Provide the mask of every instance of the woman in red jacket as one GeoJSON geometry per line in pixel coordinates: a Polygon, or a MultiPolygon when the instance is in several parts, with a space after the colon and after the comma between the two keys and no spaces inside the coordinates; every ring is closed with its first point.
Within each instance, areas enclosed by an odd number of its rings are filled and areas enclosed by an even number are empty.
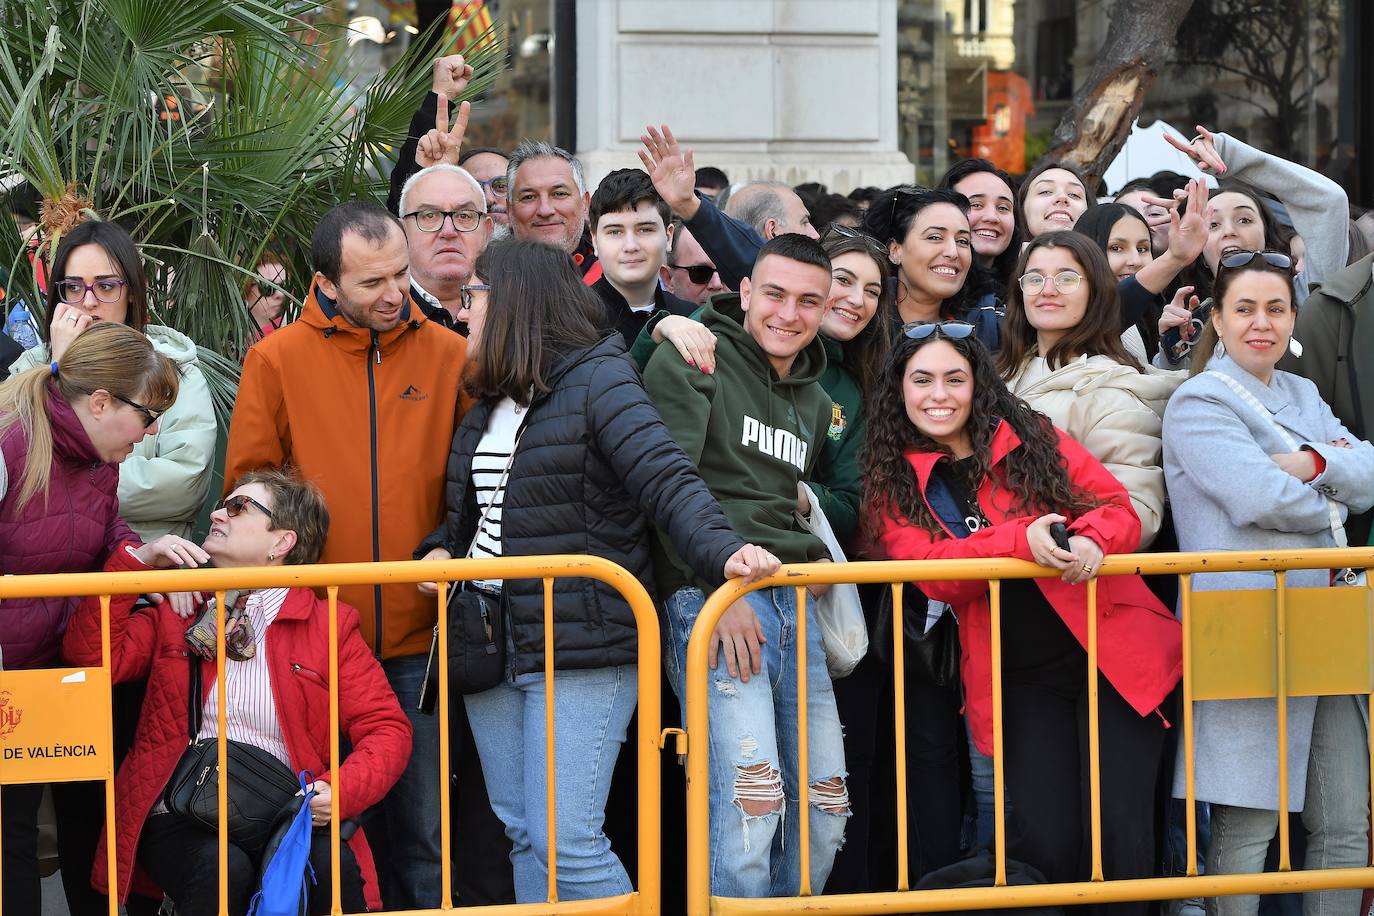
{"type": "MultiPolygon", "coordinates": [[[[133,746],[116,776],[118,895],[123,901],[133,885],[155,884],[175,902],[179,916],[214,916],[218,911],[217,834],[167,811],[161,797],[178,761],[187,749],[191,652],[201,656],[202,703],[198,741],[218,736],[213,600],[185,618],[169,602],[132,611],[133,596],[115,596],[111,603],[111,660],[115,682],[147,679],[148,689],[133,746]]],[[[333,776],[329,771],[328,604],[306,587],[229,593],[226,659],[227,737],[268,751],[292,771],[316,774],[316,794],[310,805],[316,828],[328,824],[333,776]]],[[[220,568],[315,563],[328,533],[329,516],[319,489],[284,471],[263,471],[246,474],[212,515],[212,526],[202,548],[171,534],[138,548],[127,545],[111,554],[106,571],[201,565],[208,560],[220,568]]],[[[352,750],[341,764],[343,819],[350,819],[381,800],[402,773],[411,752],[411,728],[377,663],[359,633],[355,609],[338,604],[340,726],[352,750]]],[[[371,854],[360,830],[341,851],[342,905],[348,913],[380,908],[371,854]]],[[[101,616],[98,598],[83,600],[66,633],[63,652],[73,665],[101,663],[101,616]]],[[[258,857],[231,843],[229,854],[229,915],[244,915],[258,883],[258,857]]],[[[324,914],[330,907],[329,832],[315,830],[311,858],[317,880],[311,894],[309,913],[324,914]]],[[[103,844],[92,877],[97,890],[108,892],[103,844]]]]}
{"type": "MultiPolygon", "coordinates": [[[[1060,577],[1002,582],[1003,733],[1008,791],[1012,801],[1008,854],[1039,869],[1053,883],[1089,878],[1087,747],[1087,582],[1095,576],[1105,553],[1131,551],[1139,544],[1140,524],[1124,488],[1087,451],[1009,393],[968,323],[909,324],[886,364],[882,387],[871,408],[867,437],[866,497],[885,555],[892,559],[1019,558],[1060,571],[1060,577]],[[1068,550],[1057,546],[1050,529],[1056,522],[1067,525],[1068,550]]],[[[1180,678],[1181,633],[1177,622],[1136,575],[1099,581],[1099,708],[1102,779],[1103,864],[1107,878],[1146,877],[1153,871],[1154,788],[1167,723],[1157,712],[1180,678]]],[[[992,754],[990,620],[987,581],[921,582],[924,594],[949,604],[960,619],[962,672],[973,738],[981,751],[992,754]]]]}

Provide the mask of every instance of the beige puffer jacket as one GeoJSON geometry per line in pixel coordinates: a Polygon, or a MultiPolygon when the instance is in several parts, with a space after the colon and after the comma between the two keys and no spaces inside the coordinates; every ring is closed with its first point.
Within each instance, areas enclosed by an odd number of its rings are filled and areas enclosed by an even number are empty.
{"type": "Polygon", "coordinates": [[[1165,480],[1162,465],[1162,419],[1169,396],[1187,377],[1187,371],[1171,372],[1150,368],[1143,374],[1104,355],[1080,357],[1052,371],[1043,358],[1033,357],[1008,382],[1009,389],[1075,439],[1108,468],[1129,493],[1142,527],[1141,549],[1148,547],[1160,530],[1165,504],[1165,480]]]}

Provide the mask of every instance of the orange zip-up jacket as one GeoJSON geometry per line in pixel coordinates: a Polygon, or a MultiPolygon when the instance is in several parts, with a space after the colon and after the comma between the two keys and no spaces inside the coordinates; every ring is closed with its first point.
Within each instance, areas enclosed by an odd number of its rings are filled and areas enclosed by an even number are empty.
{"type": "MultiPolygon", "coordinates": [[[[226,495],[240,476],[250,470],[291,464],[322,489],[332,520],[321,563],[409,560],[415,547],[443,521],[446,465],[453,435],[466,407],[460,384],[467,343],[462,337],[430,321],[408,300],[397,328],[380,334],[354,326],[313,286],[299,319],[257,343],[247,353],[230,429],[224,481],[226,495]]],[[[421,595],[413,584],[341,587],[340,600],[358,609],[362,635],[380,658],[392,658],[429,652],[436,615],[435,600],[421,595]]]]}

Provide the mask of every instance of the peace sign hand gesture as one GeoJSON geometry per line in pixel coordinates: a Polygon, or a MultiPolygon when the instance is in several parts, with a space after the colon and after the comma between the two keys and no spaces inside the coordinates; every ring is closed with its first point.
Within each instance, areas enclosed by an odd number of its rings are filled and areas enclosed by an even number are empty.
{"type": "Polygon", "coordinates": [[[470,116],[471,106],[468,101],[461,102],[457,116],[450,130],[449,119],[449,100],[447,94],[439,93],[436,117],[436,127],[425,134],[419,141],[416,152],[416,163],[423,169],[442,163],[457,165],[463,140],[470,116]]]}
{"type": "Polygon", "coordinates": [[[1196,125],[1197,137],[1190,143],[1186,144],[1166,132],[1165,139],[1170,145],[1189,156],[1194,162],[1197,168],[1204,173],[1223,174],[1227,171],[1227,167],[1217,151],[1213,133],[1200,125],[1196,125]]]}

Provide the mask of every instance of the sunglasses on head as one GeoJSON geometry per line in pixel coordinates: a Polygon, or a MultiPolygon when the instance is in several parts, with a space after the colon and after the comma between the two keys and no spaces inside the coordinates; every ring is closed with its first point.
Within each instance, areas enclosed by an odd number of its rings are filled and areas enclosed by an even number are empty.
{"type": "Polygon", "coordinates": [[[1258,258],[1267,264],[1281,270],[1292,271],[1294,262],[1290,255],[1273,249],[1267,249],[1259,251],[1246,251],[1236,252],[1221,259],[1219,269],[1235,269],[1247,266],[1258,258]]]}
{"type": "Polygon", "coordinates": [[[838,223],[832,223],[821,238],[822,245],[836,238],[859,240],[875,254],[886,259],[888,254],[887,249],[876,239],[864,231],[838,223]]]}
{"type": "Polygon", "coordinates": [[[970,337],[975,331],[974,325],[961,321],[949,320],[936,322],[915,322],[907,324],[903,327],[902,332],[907,339],[918,340],[923,340],[935,335],[954,340],[960,340],[970,337]]]}
{"type": "Polygon", "coordinates": [[[251,497],[244,494],[238,494],[223,499],[217,508],[224,510],[227,516],[231,518],[237,517],[247,506],[251,505],[266,516],[270,524],[275,524],[272,512],[262,504],[251,497]]]}
{"type": "Polygon", "coordinates": [[[685,271],[691,283],[698,285],[704,285],[709,283],[713,275],[717,272],[717,267],[710,265],[669,265],[669,269],[685,271]]]}

